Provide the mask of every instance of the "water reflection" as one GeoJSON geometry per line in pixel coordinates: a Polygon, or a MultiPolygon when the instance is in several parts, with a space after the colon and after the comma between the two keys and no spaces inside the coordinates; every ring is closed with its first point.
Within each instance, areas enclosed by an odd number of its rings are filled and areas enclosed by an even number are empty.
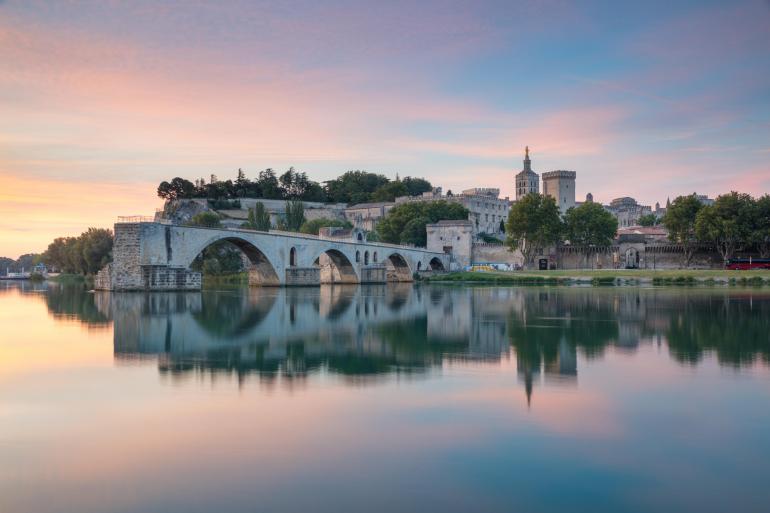
{"type": "Polygon", "coordinates": [[[195,293],[118,294],[87,291],[84,287],[28,282],[3,282],[2,290],[14,289],[43,299],[54,318],[77,319],[91,327],[104,327],[113,322],[115,359],[122,360],[157,358],[161,372],[177,376],[190,372],[232,373],[241,378],[254,373],[264,380],[298,380],[314,372],[327,371],[361,384],[392,373],[421,375],[451,360],[497,361],[513,356],[528,399],[537,383],[575,384],[578,376],[578,354],[588,360],[601,358],[606,351],[633,352],[642,344],[665,346],[673,359],[684,365],[696,365],[712,353],[720,365],[737,368],[757,363],[770,364],[770,292],[757,289],[596,288],[485,288],[396,285],[274,289],[241,289],[195,293]]]}
{"type": "Polygon", "coordinates": [[[469,288],[384,285],[380,286],[206,291],[199,293],[128,294],[78,294],[50,289],[47,296],[48,307],[56,314],[78,311],[85,322],[98,323],[110,318],[114,324],[114,349],[117,360],[156,357],[161,372],[175,376],[191,372],[232,373],[240,379],[252,373],[264,380],[302,380],[310,373],[327,371],[357,383],[370,382],[389,374],[422,375],[450,360],[496,361],[515,356],[519,376],[529,399],[537,383],[575,384],[579,375],[579,355],[588,360],[601,358],[608,349],[619,352],[633,352],[642,344],[666,345],[672,358],[683,365],[695,365],[712,352],[721,366],[740,367],[758,362],[770,363],[770,295],[764,291],[745,289],[735,290],[628,288],[469,288]]]}

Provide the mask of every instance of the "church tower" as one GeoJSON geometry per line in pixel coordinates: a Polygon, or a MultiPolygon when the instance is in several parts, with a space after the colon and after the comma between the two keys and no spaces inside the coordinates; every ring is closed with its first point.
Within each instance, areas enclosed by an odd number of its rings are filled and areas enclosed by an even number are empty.
{"type": "Polygon", "coordinates": [[[525,149],[524,169],[516,175],[515,179],[516,185],[516,199],[517,201],[529,193],[539,193],[539,175],[531,169],[531,161],[529,155],[528,145],[525,149]]]}

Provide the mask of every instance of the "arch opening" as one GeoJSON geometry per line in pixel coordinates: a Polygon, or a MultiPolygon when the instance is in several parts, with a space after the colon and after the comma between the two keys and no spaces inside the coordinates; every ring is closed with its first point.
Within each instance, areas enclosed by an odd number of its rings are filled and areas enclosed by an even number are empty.
{"type": "Polygon", "coordinates": [[[442,272],[446,270],[444,266],[442,261],[437,257],[435,257],[431,259],[429,263],[429,267],[431,271],[440,271],[442,272]]]}
{"type": "Polygon", "coordinates": [[[369,252],[367,251],[365,251],[364,256],[364,265],[369,265],[369,252]]]}
{"type": "MultiPolygon", "coordinates": [[[[321,254],[317,260],[320,271],[320,284],[347,283],[359,283],[359,279],[354,267],[346,255],[337,250],[331,249],[321,254]]],[[[356,252],[356,261],[361,256],[356,252]]]]}
{"type": "Polygon", "coordinates": [[[289,257],[289,265],[294,268],[297,264],[296,248],[292,247],[290,250],[289,257]]]}
{"type": "Polygon", "coordinates": [[[412,271],[404,257],[397,253],[393,253],[384,260],[386,267],[386,279],[390,282],[409,282],[413,281],[412,271]]]}
{"type": "Polygon", "coordinates": [[[252,243],[244,239],[236,237],[224,237],[207,242],[188,266],[192,269],[207,274],[227,274],[246,270],[249,274],[249,285],[260,286],[276,286],[281,284],[275,268],[266,255],[252,243]]]}

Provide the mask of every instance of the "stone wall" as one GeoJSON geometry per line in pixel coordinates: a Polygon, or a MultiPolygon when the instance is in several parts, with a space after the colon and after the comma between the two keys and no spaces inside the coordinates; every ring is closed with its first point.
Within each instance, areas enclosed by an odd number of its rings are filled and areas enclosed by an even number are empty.
{"type": "Polygon", "coordinates": [[[360,279],[361,283],[385,283],[387,278],[386,273],[386,269],[385,265],[379,264],[377,265],[363,266],[360,271],[361,275],[360,279]]]}
{"type": "MultiPolygon", "coordinates": [[[[679,269],[684,268],[684,255],[683,248],[676,244],[647,244],[643,242],[625,242],[605,248],[588,250],[577,247],[561,247],[558,251],[557,260],[559,269],[621,269],[628,268],[651,269],[679,269]]],[[[718,269],[723,267],[723,262],[721,257],[714,249],[707,246],[701,246],[695,251],[688,268],[699,269],[718,269]]]]}
{"type": "Polygon", "coordinates": [[[519,250],[511,251],[505,244],[478,243],[474,243],[472,247],[472,264],[500,264],[514,268],[522,266],[524,260],[523,256],[519,250]]]}
{"type": "Polygon", "coordinates": [[[303,286],[320,285],[320,267],[290,267],[286,269],[285,285],[290,286],[303,286]]]}
{"type": "Polygon", "coordinates": [[[142,266],[143,286],[142,288],[152,290],[199,290],[201,287],[201,273],[184,268],[176,268],[160,265],[149,265],[147,266],[142,266]]]}

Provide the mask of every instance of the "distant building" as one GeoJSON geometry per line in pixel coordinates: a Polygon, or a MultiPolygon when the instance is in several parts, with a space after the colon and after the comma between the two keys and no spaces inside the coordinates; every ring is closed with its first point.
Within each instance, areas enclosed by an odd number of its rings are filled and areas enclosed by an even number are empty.
{"type": "Polygon", "coordinates": [[[563,215],[568,209],[576,206],[575,197],[576,171],[556,170],[554,171],[546,172],[542,174],[543,184],[543,194],[553,198],[559,207],[563,215]]]}
{"type": "Polygon", "coordinates": [[[373,231],[378,221],[384,217],[395,204],[394,202],[374,202],[370,203],[360,203],[346,208],[344,212],[345,218],[356,227],[368,231],[373,231]]]}
{"type": "Polygon", "coordinates": [[[528,145],[525,149],[524,169],[515,176],[516,192],[516,199],[517,201],[528,194],[533,193],[539,193],[539,175],[531,169],[531,161],[529,157],[528,145]]]}
{"type": "Polygon", "coordinates": [[[468,220],[472,223],[474,237],[483,233],[504,239],[504,231],[502,227],[507,219],[511,203],[508,197],[503,198],[499,197],[500,190],[496,188],[475,188],[464,190],[461,194],[453,195],[443,195],[440,187],[416,197],[406,196],[396,198],[396,204],[408,202],[440,200],[462,204],[469,212],[468,220]]]}
{"type": "Polygon", "coordinates": [[[617,218],[619,228],[634,226],[638,226],[638,221],[641,216],[652,214],[652,207],[638,204],[634,198],[628,197],[620,197],[612,200],[610,204],[604,207],[617,218]]]}
{"type": "Polygon", "coordinates": [[[701,204],[709,206],[714,204],[715,200],[710,198],[706,195],[700,195],[696,193],[693,193],[698,200],[701,204]]]}

